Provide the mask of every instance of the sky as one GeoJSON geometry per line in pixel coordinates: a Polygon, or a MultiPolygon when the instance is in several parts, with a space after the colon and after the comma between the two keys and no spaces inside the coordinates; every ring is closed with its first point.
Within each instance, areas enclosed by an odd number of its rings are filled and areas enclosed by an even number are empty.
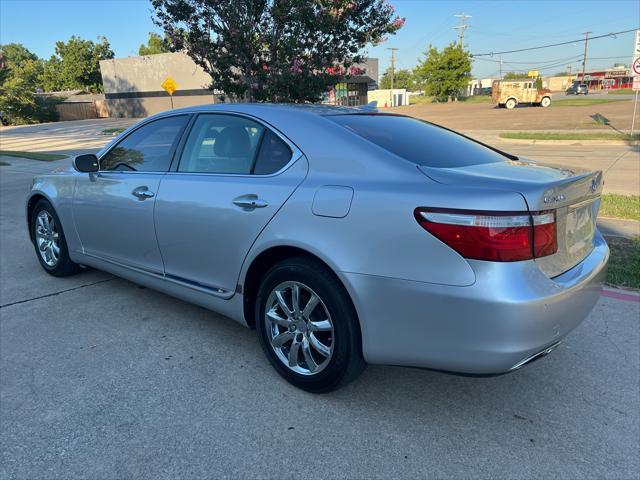
{"type": "MultiPolygon", "coordinates": [[[[577,41],[563,46],[503,55],[503,71],[539,69],[543,75],[566,70],[571,63],[573,72],[580,69],[584,45],[582,32],[591,31],[591,37],[640,27],[640,2],[636,0],[536,0],[451,1],[421,0],[390,0],[399,15],[406,18],[405,26],[382,45],[368,48],[369,56],[380,58],[380,74],[389,66],[390,52],[387,48],[396,47],[396,68],[413,68],[430,43],[440,49],[458,38],[458,31],[452,28],[461,21],[454,14],[472,15],[465,22],[471,26],[464,33],[464,45],[474,54],[498,52],[567,41],[577,41]]],[[[43,59],[53,55],[56,40],[65,40],[74,35],[95,41],[98,36],[106,36],[118,58],[136,55],[140,44],[145,43],[149,32],[159,30],[152,22],[151,0],[0,0],[0,43],[20,42],[43,59]]],[[[587,70],[609,67],[616,63],[629,64],[634,40],[633,32],[590,41],[588,45],[587,70]]],[[[473,64],[473,77],[497,76],[499,71],[499,54],[486,57],[476,57],[473,64]]]]}

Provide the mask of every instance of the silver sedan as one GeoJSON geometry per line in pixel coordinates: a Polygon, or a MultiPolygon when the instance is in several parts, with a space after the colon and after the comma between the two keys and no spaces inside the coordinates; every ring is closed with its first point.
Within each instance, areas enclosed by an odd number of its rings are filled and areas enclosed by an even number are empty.
{"type": "Polygon", "coordinates": [[[548,353],[586,317],[598,298],[610,251],[595,226],[602,187],[602,173],[543,167],[477,142],[441,127],[408,117],[358,109],[257,104],[223,104],[180,109],[150,117],[127,130],[96,155],[76,156],[72,168],[34,178],[25,211],[37,257],[45,271],[57,277],[76,273],[86,266],[104,270],[216,311],[256,330],[265,354],[275,369],[292,384],[313,392],[329,391],[357,376],[367,363],[415,366],[475,375],[499,374],[515,370],[548,353]]]}

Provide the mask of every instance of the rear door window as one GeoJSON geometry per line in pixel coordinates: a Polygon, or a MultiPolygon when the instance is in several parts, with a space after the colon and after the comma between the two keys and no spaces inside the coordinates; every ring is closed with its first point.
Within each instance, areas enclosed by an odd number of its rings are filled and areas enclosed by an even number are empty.
{"type": "Polygon", "coordinates": [[[178,169],[179,172],[200,173],[235,174],[250,174],[265,130],[263,126],[256,122],[240,116],[221,114],[203,114],[198,117],[191,130],[184,149],[178,169]]]}
{"type": "Polygon", "coordinates": [[[348,114],[346,115],[335,115],[324,117],[341,125],[355,134],[404,159],[421,166],[441,168],[451,168],[499,162],[504,162],[507,158],[503,155],[484,146],[455,133],[428,123],[409,117],[397,115],[373,114],[348,114]]]}
{"type": "Polygon", "coordinates": [[[196,120],[186,142],[178,169],[179,172],[194,173],[236,174],[246,175],[253,174],[262,175],[274,173],[282,169],[291,159],[292,151],[284,141],[262,124],[242,116],[222,114],[202,114],[196,120]]]}

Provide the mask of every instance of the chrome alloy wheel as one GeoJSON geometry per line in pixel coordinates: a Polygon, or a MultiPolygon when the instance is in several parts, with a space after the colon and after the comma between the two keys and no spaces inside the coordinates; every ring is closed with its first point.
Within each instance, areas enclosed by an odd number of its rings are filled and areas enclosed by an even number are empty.
{"type": "Polygon", "coordinates": [[[51,267],[55,267],[59,261],[60,257],[60,251],[59,236],[53,216],[47,210],[41,210],[38,214],[36,219],[35,230],[36,242],[40,256],[47,266],[51,267]]]}
{"type": "Polygon", "coordinates": [[[313,375],[319,373],[328,365],[333,353],[334,341],[334,330],[332,320],[327,308],[319,296],[310,288],[302,283],[295,281],[287,281],[276,286],[269,295],[265,308],[264,320],[269,342],[280,361],[291,370],[301,375],[313,375]]]}

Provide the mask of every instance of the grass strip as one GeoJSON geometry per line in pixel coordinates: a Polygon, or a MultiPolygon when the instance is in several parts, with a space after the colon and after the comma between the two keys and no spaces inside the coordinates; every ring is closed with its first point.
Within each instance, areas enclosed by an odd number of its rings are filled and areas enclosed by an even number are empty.
{"type": "Polygon", "coordinates": [[[610,256],[607,277],[607,282],[610,286],[629,288],[640,288],[640,238],[630,239],[619,237],[607,237],[606,239],[610,249],[610,256]]]}
{"type": "Polygon", "coordinates": [[[603,216],[617,218],[635,220],[640,221],[640,195],[635,195],[603,194],[601,198],[601,204],[599,212],[599,216],[603,216]]]}
{"type": "Polygon", "coordinates": [[[609,98],[582,98],[580,99],[566,99],[552,100],[551,106],[589,106],[624,101],[632,101],[627,99],[609,98]]]}
{"type": "Polygon", "coordinates": [[[543,132],[532,131],[528,132],[501,132],[499,135],[500,138],[512,139],[535,140],[611,140],[628,141],[640,139],[640,134],[634,134],[633,138],[628,134],[609,132],[587,132],[583,133],[577,132],[543,132]]]}
{"type": "Polygon", "coordinates": [[[0,156],[17,157],[24,158],[41,161],[53,161],[63,159],[68,157],[68,155],[58,154],[43,153],[37,152],[13,151],[0,150],[0,156]]]}
{"type": "Polygon", "coordinates": [[[101,134],[104,135],[111,135],[115,136],[121,133],[126,129],[124,128],[117,128],[113,127],[115,128],[108,128],[101,131],[101,134]]]}
{"type": "Polygon", "coordinates": [[[609,95],[629,95],[634,94],[634,91],[630,88],[626,88],[624,89],[617,89],[609,90],[608,96],[609,95]]]}

